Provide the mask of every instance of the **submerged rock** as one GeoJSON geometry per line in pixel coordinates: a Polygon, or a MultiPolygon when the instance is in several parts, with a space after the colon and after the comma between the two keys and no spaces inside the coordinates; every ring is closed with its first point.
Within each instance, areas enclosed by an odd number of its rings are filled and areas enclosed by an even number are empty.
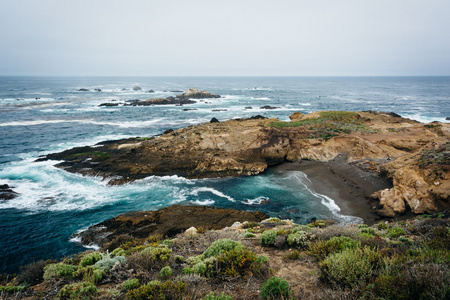
{"type": "Polygon", "coordinates": [[[142,88],[138,86],[133,86],[132,90],[133,88],[133,91],[138,91],[142,90],[142,88]]]}
{"type": "Polygon", "coordinates": [[[105,221],[91,227],[83,232],[75,234],[74,237],[81,238],[81,242],[86,245],[90,245],[94,244],[102,246],[113,240],[119,235],[126,234],[135,238],[146,238],[150,235],[160,234],[164,236],[171,237],[183,232],[192,227],[217,230],[229,226],[238,221],[241,222],[247,221],[252,222],[259,222],[270,217],[259,211],[254,212],[205,206],[196,206],[174,205],[155,211],[137,211],[125,213],[114,218],[105,221]]]}
{"type": "Polygon", "coordinates": [[[279,109],[279,107],[274,107],[269,105],[265,105],[265,106],[260,107],[260,109],[267,109],[271,110],[275,109],[279,109]]]}
{"type": "Polygon", "coordinates": [[[102,103],[98,106],[103,107],[112,107],[117,106],[120,104],[116,103],[102,103]]]}
{"type": "Polygon", "coordinates": [[[90,90],[85,88],[81,88],[79,89],[78,90],[78,91],[85,92],[86,92],[90,90]]]}

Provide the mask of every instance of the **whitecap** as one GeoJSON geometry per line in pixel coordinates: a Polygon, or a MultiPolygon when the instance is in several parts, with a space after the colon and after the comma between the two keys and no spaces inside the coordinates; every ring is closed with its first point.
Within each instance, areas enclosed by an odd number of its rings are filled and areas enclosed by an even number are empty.
{"type": "Polygon", "coordinates": [[[198,187],[200,188],[196,188],[191,191],[191,195],[198,196],[199,193],[202,192],[208,192],[220,197],[225,198],[232,202],[235,202],[236,200],[229,196],[213,188],[207,187],[198,187]]]}
{"type": "Polygon", "coordinates": [[[198,205],[207,206],[212,205],[216,202],[213,200],[207,199],[202,201],[200,200],[191,201],[191,203],[196,204],[194,205],[198,205]]]}
{"type": "Polygon", "coordinates": [[[268,198],[263,196],[258,197],[253,199],[245,199],[244,201],[240,201],[244,204],[249,205],[259,205],[263,202],[268,200],[268,198]]]}

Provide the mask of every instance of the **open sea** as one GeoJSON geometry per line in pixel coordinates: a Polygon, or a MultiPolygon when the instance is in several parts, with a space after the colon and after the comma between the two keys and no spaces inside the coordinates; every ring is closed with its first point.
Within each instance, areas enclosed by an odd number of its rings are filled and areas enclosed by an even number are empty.
{"type": "Polygon", "coordinates": [[[334,201],[310,189],[308,178],[301,172],[276,173],[273,169],[254,177],[189,180],[175,176],[151,177],[121,186],[108,186],[98,177],[84,177],[55,168],[56,161],[34,162],[38,156],[79,146],[92,145],[101,141],[140,136],[146,137],[160,134],[169,128],[174,129],[207,122],[214,117],[223,120],[261,115],[287,120],[296,111],[307,113],[322,110],[344,110],[348,111],[371,110],[394,112],[404,117],[423,122],[450,122],[445,118],[450,117],[450,77],[72,77],[0,77],[0,184],[7,184],[20,194],[18,198],[0,202],[0,273],[18,272],[20,266],[40,259],[59,258],[85,250],[71,235],[92,225],[125,212],[136,210],[153,210],[179,203],[185,203],[251,210],[260,210],[274,217],[290,218],[300,223],[307,223],[311,218],[326,219],[332,218],[342,222],[360,222],[358,217],[341,215],[334,201]],[[131,106],[99,107],[101,103],[174,96],[192,87],[222,95],[221,99],[210,99],[186,106],[163,105],[143,107],[131,106]],[[265,105],[279,107],[273,110],[260,109],[265,105]],[[265,197],[271,199],[268,204],[260,204],[265,197]],[[143,90],[132,90],[137,85],[143,90]],[[185,107],[196,110],[184,111],[185,107]],[[77,91],[83,88],[90,91],[77,91]]]}

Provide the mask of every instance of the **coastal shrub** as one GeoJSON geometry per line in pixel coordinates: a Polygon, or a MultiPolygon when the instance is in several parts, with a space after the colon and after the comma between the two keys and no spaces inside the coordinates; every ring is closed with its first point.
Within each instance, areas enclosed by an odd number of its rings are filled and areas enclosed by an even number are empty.
{"type": "Polygon", "coordinates": [[[242,226],[243,229],[247,229],[257,227],[259,226],[259,223],[255,222],[249,222],[247,221],[243,223],[242,226]]]}
{"type": "Polygon", "coordinates": [[[337,284],[352,287],[356,287],[365,282],[372,276],[372,267],[369,248],[359,249],[347,248],[341,252],[332,254],[320,263],[320,267],[325,277],[337,284]]]}
{"type": "Polygon", "coordinates": [[[241,242],[232,240],[230,239],[220,239],[216,241],[215,241],[208,247],[204,253],[204,256],[208,258],[213,256],[216,257],[222,254],[227,251],[240,249],[244,248],[244,247],[241,242]]]}
{"type": "Polygon", "coordinates": [[[92,299],[96,296],[98,291],[96,286],[92,283],[88,282],[82,282],[78,283],[75,283],[66,285],[62,287],[57,296],[58,299],[92,299]]]}
{"type": "Polygon", "coordinates": [[[173,272],[171,268],[169,267],[171,266],[167,266],[163,267],[160,271],[160,274],[161,278],[166,279],[172,276],[173,272]]]}
{"type": "Polygon", "coordinates": [[[119,235],[116,237],[110,242],[106,244],[103,248],[104,250],[108,251],[112,251],[117,248],[121,248],[125,250],[127,250],[131,248],[140,244],[140,242],[131,236],[127,234],[121,234],[123,235],[119,235]]]}
{"type": "Polygon", "coordinates": [[[291,251],[285,255],[283,257],[284,260],[294,260],[301,259],[302,257],[301,253],[300,251],[295,249],[296,250],[291,251]]]}
{"type": "Polygon", "coordinates": [[[323,259],[329,255],[346,249],[355,249],[361,246],[361,243],[348,237],[344,236],[338,237],[333,237],[327,241],[315,241],[309,245],[310,253],[311,255],[316,257],[319,259],[323,259]]]}
{"type": "Polygon", "coordinates": [[[173,282],[170,280],[163,283],[157,280],[154,280],[145,285],[140,286],[139,288],[133,289],[127,292],[126,297],[128,299],[138,300],[153,299],[182,299],[185,294],[187,285],[181,281],[173,282]]]}
{"type": "Polygon", "coordinates": [[[125,258],[126,254],[126,251],[123,249],[119,247],[115,249],[111,252],[111,257],[120,256],[124,256],[125,258]]]}
{"type": "Polygon", "coordinates": [[[267,263],[269,259],[265,256],[263,255],[259,255],[258,257],[257,255],[257,259],[258,263],[262,265],[262,264],[267,263]]]}
{"type": "Polygon", "coordinates": [[[253,233],[249,232],[245,232],[244,234],[244,238],[253,238],[257,236],[253,233]]]}
{"type": "Polygon", "coordinates": [[[73,277],[74,272],[77,270],[77,266],[74,265],[70,265],[62,263],[55,263],[57,264],[53,264],[47,265],[44,269],[44,274],[43,276],[44,280],[48,280],[60,277],[73,277]]]}
{"type": "Polygon", "coordinates": [[[401,235],[398,239],[398,241],[408,245],[412,245],[412,240],[406,237],[402,236],[401,235]]]}
{"type": "Polygon", "coordinates": [[[317,227],[318,228],[325,228],[327,225],[326,221],[321,220],[317,220],[313,222],[308,224],[307,226],[311,228],[317,227]]]}
{"type": "Polygon", "coordinates": [[[133,269],[138,270],[152,271],[161,269],[165,264],[166,263],[159,260],[155,260],[153,256],[149,253],[144,251],[141,251],[128,256],[127,256],[126,260],[129,267],[133,269]]]}
{"type": "Polygon", "coordinates": [[[80,265],[84,267],[85,266],[92,265],[94,264],[101,259],[102,259],[102,254],[101,256],[100,252],[91,252],[89,253],[88,253],[81,258],[80,265]]]}
{"type": "Polygon", "coordinates": [[[223,292],[221,294],[217,295],[213,292],[210,292],[209,294],[199,300],[233,300],[233,298],[231,296],[227,295],[223,292]]]}
{"type": "Polygon", "coordinates": [[[443,249],[450,250],[450,228],[445,226],[441,226],[434,228],[432,231],[431,237],[427,240],[426,244],[432,249],[443,249]]]}
{"type": "Polygon", "coordinates": [[[92,268],[88,266],[89,267],[80,267],[73,273],[73,277],[76,278],[82,278],[84,282],[85,281],[87,282],[91,282],[95,284],[99,283],[103,278],[104,272],[102,269],[92,268]]]}
{"type": "Polygon", "coordinates": [[[183,273],[187,275],[190,275],[195,274],[195,273],[192,267],[186,267],[183,269],[183,273]]]}
{"type": "Polygon", "coordinates": [[[265,230],[260,236],[260,241],[261,245],[266,246],[270,246],[274,245],[277,235],[277,230],[265,230]]]}
{"type": "Polygon", "coordinates": [[[365,228],[360,228],[359,231],[361,233],[363,233],[374,236],[375,234],[376,236],[376,232],[375,228],[369,227],[363,227],[365,228]]]}
{"type": "MultiPolygon", "coordinates": [[[[14,293],[23,292],[25,288],[24,286],[0,286],[0,297],[2,293],[14,293]]],[[[4,299],[6,299],[5,297],[4,299]]]]}
{"type": "Polygon", "coordinates": [[[231,277],[235,277],[249,275],[258,275],[262,273],[260,261],[263,259],[258,260],[257,256],[251,251],[247,249],[234,249],[224,253],[218,257],[218,268],[221,273],[231,277]]]}
{"type": "Polygon", "coordinates": [[[153,259],[156,260],[163,262],[167,261],[171,256],[172,252],[172,250],[166,247],[149,247],[145,249],[142,252],[150,254],[153,259]]]}
{"type": "Polygon", "coordinates": [[[377,225],[377,229],[381,230],[385,230],[389,229],[389,224],[385,222],[379,222],[377,225]]]}
{"type": "Polygon", "coordinates": [[[129,279],[123,282],[122,285],[122,289],[126,291],[128,291],[139,287],[140,285],[139,279],[135,278],[131,279],[129,279]]]}
{"type": "Polygon", "coordinates": [[[20,283],[25,283],[29,285],[34,285],[40,283],[45,279],[43,278],[44,272],[44,267],[46,266],[46,262],[42,260],[37,261],[20,268],[21,269],[21,273],[17,276],[17,281],[20,283]]]}
{"type": "Polygon", "coordinates": [[[194,273],[208,277],[213,277],[216,273],[215,271],[217,258],[213,257],[209,257],[211,258],[206,258],[196,263],[192,266],[192,269],[193,273],[194,273]]]}
{"type": "Polygon", "coordinates": [[[179,263],[179,264],[184,262],[184,257],[180,255],[176,255],[174,258],[175,262],[178,263],[179,263]]]}
{"type": "Polygon", "coordinates": [[[315,235],[309,232],[301,231],[297,231],[299,232],[292,233],[287,236],[287,241],[290,246],[295,246],[301,248],[307,248],[311,242],[315,237],[315,235]]]}
{"type": "Polygon", "coordinates": [[[284,279],[279,277],[272,277],[262,284],[260,291],[261,291],[261,297],[264,299],[289,299],[291,294],[289,283],[284,279]]]}
{"type": "Polygon", "coordinates": [[[398,237],[402,235],[406,235],[406,231],[402,228],[398,226],[394,226],[394,227],[387,229],[387,233],[390,238],[394,238],[398,237]]]}
{"type": "Polygon", "coordinates": [[[102,258],[94,264],[95,267],[100,269],[106,272],[110,270],[118,261],[122,264],[126,264],[126,260],[124,256],[119,256],[111,257],[111,256],[108,252],[106,253],[101,253],[102,258]]]}

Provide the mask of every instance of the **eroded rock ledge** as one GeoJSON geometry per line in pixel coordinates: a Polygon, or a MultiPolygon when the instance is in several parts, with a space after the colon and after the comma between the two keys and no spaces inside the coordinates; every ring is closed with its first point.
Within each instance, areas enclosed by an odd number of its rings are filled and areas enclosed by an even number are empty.
{"type": "Polygon", "coordinates": [[[57,166],[71,172],[92,176],[101,176],[112,184],[121,184],[153,175],[177,175],[189,178],[198,178],[255,175],[260,173],[270,166],[286,162],[296,162],[304,159],[322,161],[328,161],[339,155],[345,155],[348,162],[359,163],[370,171],[385,173],[393,182],[393,188],[377,192],[371,196],[378,199],[380,204],[377,210],[383,216],[394,216],[409,210],[416,214],[433,212],[449,207],[450,180],[449,175],[450,166],[449,149],[450,124],[436,122],[425,124],[403,118],[393,113],[373,112],[332,112],[317,112],[306,115],[297,112],[291,116],[291,122],[282,122],[277,119],[253,118],[201,124],[166,133],[158,137],[125,139],[125,140],[103,142],[93,147],[86,146],[48,155],[40,160],[50,159],[63,160],[57,166]]]}
{"type": "Polygon", "coordinates": [[[84,231],[74,236],[81,238],[81,242],[86,245],[90,245],[94,244],[102,247],[119,236],[125,234],[135,238],[140,238],[144,239],[151,235],[155,235],[159,234],[163,236],[173,237],[191,227],[202,228],[206,230],[216,230],[224,228],[233,224],[238,221],[241,222],[247,221],[252,222],[259,222],[265,219],[269,218],[269,216],[259,211],[253,212],[204,206],[196,206],[174,205],[155,211],[137,211],[125,213],[118,216],[95,225],[84,231]]]}

